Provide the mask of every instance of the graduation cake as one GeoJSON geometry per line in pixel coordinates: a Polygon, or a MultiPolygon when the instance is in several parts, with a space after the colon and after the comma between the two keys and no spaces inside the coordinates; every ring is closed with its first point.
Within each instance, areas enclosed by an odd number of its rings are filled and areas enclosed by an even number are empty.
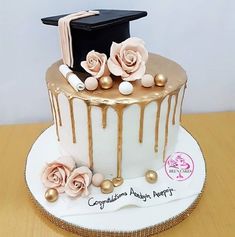
{"type": "MultiPolygon", "coordinates": [[[[160,56],[148,53],[142,40],[137,38],[130,38],[129,29],[129,21],[145,16],[146,12],[136,11],[100,10],[89,16],[77,18],[71,22],[71,41],[68,46],[72,48],[70,56],[75,62],[60,61],[52,65],[47,72],[46,78],[55,122],[59,148],[64,156],[71,156],[78,166],[86,166],[95,173],[100,173],[104,178],[116,183],[122,183],[124,179],[144,176],[148,170],[156,170],[162,167],[165,159],[171,154],[177,139],[183,97],[186,81],[186,75],[183,69],[176,63],[160,56]],[[79,78],[84,84],[84,90],[74,89],[67,80],[69,80],[69,74],[73,78],[79,78]],[[61,64],[65,64],[64,76],[60,71],[61,64]]],[[[41,19],[45,24],[56,25],[61,21],[61,16],[41,19]]],[[[63,51],[65,41],[61,38],[62,56],[69,52],[63,51]]]]}
{"type": "MultiPolygon", "coordinates": [[[[54,121],[54,125],[43,135],[45,140],[43,148],[39,148],[43,140],[39,139],[31,153],[40,150],[42,158],[32,161],[29,157],[27,167],[44,166],[40,170],[40,177],[32,171],[26,172],[27,184],[32,186],[32,192],[38,201],[47,211],[60,218],[71,218],[76,215],[91,215],[89,218],[97,218],[91,214],[116,213],[122,208],[132,206],[142,207],[161,206],[166,203],[194,195],[196,199],[202,188],[194,179],[200,176],[200,166],[195,168],[192,159],[186,153],[187,149],[197,145],[193,144],[181,137],[188,136],[180,126],[182,104],[187,80],[186,72],[175,62],[159,55],[149,53],[143,40],[137,37],[130,36],[130,21],[144,17],[148,14],[144,11],[108,10],[92,10],[57,16],[43,18],[42,23],[49,25],[58,26],[62,58],[50,66],[46,74],[46,79],[54,121]],[[166,164],[174,168],[182,167],[183,173],[174,177],[178,181],[172,180],[174,173],[167,173],[166,164]],[[176,148],[182,150],[182,143],[188,145],[183,148],[185,153],[176,152],[176,148]],[[187,176],[187,182],[176,182],[181,181],[187,176]],[[41,185],[35,186],[39,179],[41,185]]],[[[179,202],[177,208],[185,209],[179,202]]],[[[82,221],[82,216],[75,221],[82,221]]],[[[125,217],[132,212],[128,211],[125,217]]],[[[200,152],[197,147],[196,152],[200,152]]],[[[31,156],[40,156],[36,154],[31,156]]]]}

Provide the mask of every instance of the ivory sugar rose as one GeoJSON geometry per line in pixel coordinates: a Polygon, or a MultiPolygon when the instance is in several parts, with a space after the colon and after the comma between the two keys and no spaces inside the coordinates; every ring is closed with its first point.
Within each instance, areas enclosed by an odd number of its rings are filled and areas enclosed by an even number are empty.
{"type": "Polygon", "coordinates": [[[144,74],[145,74],[146,68],[146,63],[148,59],[148,52],[146,49],[142,40],[138,38],[132,37],[133,38],[128,38],[128,39],[119,44],[114,42],[112,43],[110,51],[110,57],[108,60],[108,67],[111,73],[116,76],[121,76],[123,80],[128,81],[134,81],[138,79],[141,79],[144,74]]]}
{"type": "Polygon", "coordinates": [[[65,186],[65,191],[68,195],[72,197],[81,196],[89,196],[88,187],[90,185],[92,178],[92,173],[88,167],[82,166],[83,167],[76,168],[72,173],[68,179],[68,180],[65,186]]]}
{"type": "Polygon", "coordinates": [[[47,165],[44,170],[42,176],[42,181],[45,187],[50,188],[55,188],[59,193],[63,193],[64,191],[65,186],[66,182],[72,171],[75,167],[75,163],[73,159],[70,157],[61,157],[55,161],[48,164],[47,165]]]}
{"type": "Polygon", "coordinates": [[[99,53],[93,50],[89,52],[86,57],[86,61],[82,61],[81,64],[84,70],[97,79],[103,76],[109,76],[110,74],[107,64],[107,56],[103,53],[99,53]]]}

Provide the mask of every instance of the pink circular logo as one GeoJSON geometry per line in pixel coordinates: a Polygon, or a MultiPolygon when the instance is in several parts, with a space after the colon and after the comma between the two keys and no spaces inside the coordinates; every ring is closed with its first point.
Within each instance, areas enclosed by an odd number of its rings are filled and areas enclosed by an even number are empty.
{"type": "Polygon", "coordinates": [[[176,152],[169,156],[165,162],[165,170],[167,174],[171,179],[179,181],[183,181],[187,179],[193,174],[194,168],[194,164],[192,159],[188,154],[181,152],[176,152]]]}

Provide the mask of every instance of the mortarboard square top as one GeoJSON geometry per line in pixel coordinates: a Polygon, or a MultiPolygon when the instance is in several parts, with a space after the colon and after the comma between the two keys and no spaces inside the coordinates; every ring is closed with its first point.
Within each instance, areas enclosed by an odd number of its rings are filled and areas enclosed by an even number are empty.
{"type": "MultiPolygon", "coordinates": [[[[129,22],[143,17],[147,15],[147,12],[143,11],[116,10],[102,10],[98,9],[99,15],[96,15],[78,19],[74,20],[70,23],[72,40],[72,45],[74,60],[74,64],[72,69],[78,71],[82,70],[80,64],[81,61],[85,60],[87,53],[93,50],[98,51],[96,52],[105,53],[108,57],[110,53],[110,47],[113,42],[119,43],[125,40],[130,37],[129,22]]],[[[58,22],[60,18],[67,15],[60,15],[58,16],[49,17],[41,19],[43,23],[49,25],[58,26],[58,22]]]]}

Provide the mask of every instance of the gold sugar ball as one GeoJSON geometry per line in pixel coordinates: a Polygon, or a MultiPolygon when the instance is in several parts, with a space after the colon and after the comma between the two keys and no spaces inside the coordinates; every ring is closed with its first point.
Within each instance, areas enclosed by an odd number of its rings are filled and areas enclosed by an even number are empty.
{"type": "Polygon", "coordinates": [[[160,87],[164,87],[168,80],[167,77],[162,74],[156,74],[154,79],[155,81],[155,85],[160,87]]]}
{"type": "Polygon", "coordinates": [[[153,170],[149,170],[145,173],[145,177],[146,181],[152,184],[157,182],[157,178],[158,178],[157,172],[156,172],[153,170]]]}
{"type": "Polygon", "coordinates": [[[109,76],[104,76],[99,79],[99,83],[102,89],[110,89],[113,85],[113,81],[111,77],[109,76]]]}
{"type": "Polygon", "coordinates": [[[122,185],[124,181],[122,177],[117,177],[113,179],[112,182],[114,187],[117,187],[122,185]]]}
{"type": "Polygon", "coordinates": [[[58,198],[58,192],[57,190],[53,188],[49,188],[45,193],[45,199],[49,202],[55,202],[58,198]]]}
{"type": "Polygon", "coordinates": [[[102,193],[107,194],[112,193],[114,188],[112,181],[111,181],[107,179],[105,180],[101,183],[100,188],[102,193]]]}

